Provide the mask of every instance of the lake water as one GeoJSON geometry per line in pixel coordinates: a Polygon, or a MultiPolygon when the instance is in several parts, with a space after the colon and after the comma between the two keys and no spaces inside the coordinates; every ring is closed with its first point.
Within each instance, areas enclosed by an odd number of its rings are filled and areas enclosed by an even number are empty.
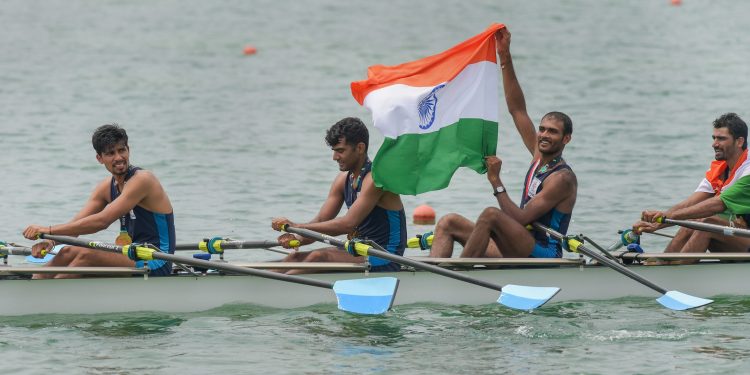
{"type": "MultiPolygon", "coordinates": [[[[533,120],[554,109],[568,113],[574,121],[574,135],[564,154],[578,175],[579,194],[570,229],[608,245],[647,208],[666,208],[692,193],[711,160],[711,121],[730,110],[748,119],[750,35],[745,25],[750,3],[735,1],[690,1],[674,7],[667,1],[412,1],[408,2],[320,1],[37,1],[9,0],[0,7],[0,159],[2,208],[0,240],[24,242],[20,233],[27,224],[55,224],[71,219],[106,172],[97,162],[89,139],[94,128],[115,121],[129,131],[132,163],[155,172],[173,200],[179,242],[223,235],[246,240],[275,239],[269,220],[276,215],[303,222],[315,216],[338,169],[323,139],[326,128],[344,116],[358,116],[371,126],[370,114],[350,97],[349,82],[365,78],[368,65],[397,64],[440,52],[500,21],[510,26],[515,65],[533,120]],[[257,55],[243,56],[246,45],[257,47],[257,55]]],[[[381,317],[360,317],[337,311],[332,304],[297,310],[276,310],[242,304],[194,314],[47,315],[0,319],[1,373],[17,374],[66,373],[116,374],[229,373],[666,373],[748,373],[750,299],[726,296],[700,311],[678,313],[662,309],[650,299],[552,303],[530,314],[488,306],[407,305],[381,317]]],[[[472,218],[495,203],[485,176],[461,169],[446,190],[403,198],[408,217],[416,206],[429,203],[440,216],[455,211],[472,218]]],[[[503,178],[513,199],[518,201],[529,158],[501,102],[499,152],[503,160],[503,178]]],[[[232,260],[276,260],[277,254],[247,251],[227,255],[232,260]]],[[[658,251],[667,243],[661,237],[643,237],[646,250],[658,251]]],[[[90,238],[111,241],[117,232],[115,226],[90,238]]],[[[383,136],[371,130],[372,156],[383,136]]],[[[410,224],[410,235],[431,229],[410,224]]]]}

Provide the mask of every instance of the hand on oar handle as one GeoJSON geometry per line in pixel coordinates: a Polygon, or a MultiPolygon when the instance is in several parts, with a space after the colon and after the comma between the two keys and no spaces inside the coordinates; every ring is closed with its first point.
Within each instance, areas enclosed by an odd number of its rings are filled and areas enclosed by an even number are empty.
{"type": "Polygon", "coordinates": [[[662,228],[663,226],[662,224],[643,221],[637,221],[632,227],[633,232],[637,234],[648,233],[652,233],[662,228]]]}
{"type": "Polygon", "coordinates": [[[299,238],[295,235],[290,233],[284,233],[278,237],[278,241],[281,246],[287,249],[298,249],[301,245],[306,244],[313,242],[304,238],[299,238]]]}
{"type": "Polygon", "coordinates": [[[44,258],[48,252],[49,252],[54,248],[55,244],[53,241],[48,240],[44,240],[33,245],[32,248],[31,255],[35,258],[44,258]]]}
{"type": "Polygon", "coordinates": [[[284,217],[277,217],[272,219],[272,221],[271,225],[274,230],[278,231],[282,231],[284,225],[288,225],[292,226],[295,224],[288,219],[284,217]]]}
{"type": "Polygon", "coordinates": [[[49,229],[52,227],[48,226],[34,225],[29,225],[23,232],[23,236],[27,239],[31,240],[35,240],[39,239],[39,234],[50,234],[49,229]]]}

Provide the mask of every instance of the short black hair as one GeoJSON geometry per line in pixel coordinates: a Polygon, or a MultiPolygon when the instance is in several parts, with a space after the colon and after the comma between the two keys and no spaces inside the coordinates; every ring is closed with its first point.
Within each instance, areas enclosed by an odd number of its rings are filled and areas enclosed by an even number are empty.
{"type": "Polygon", "coordinates": [[[567,135],[572,134],[573,130],[573,125],[572,121],[569,116],[561,112],[554,111],[546,114],[542,117],[542,121],[543,119],[548,118],[556,120],[562,122],[563,126],[563,135],[567,135]]]}
{"type": "Polygon", "coordinates": [[[128,137],[125,130],[115,123],[112,124],[106,124],[101,126],[96,129],[92,137],[92,143],[94,150],[100,155],[111,147],[123,142],[125,146],[128,147],[128,137]]]}
{"type": "Polygon", "coordinates": [[[366,126],[359,118],[352,117],[348,117],[339,121],[333,125],[327,130],[325,138],[326,143],[331,147],[332,147],[339,143],[341,138],[343,137],[347,145],[355,146],[361,142],[365,144],[365,150],[367,151],[369,144],[369,133],[366,126]]]}
{"type": "Polygon", "coordinates": [[[744,151],[747,147],[747,141],[748,129],[746,123],[735,113],[730,112],[722,115],[713,122],[713,127],[717,129],[726,127],[735,140],[736,139],[743,136],[744,142],[742,148],[744,151]]]}

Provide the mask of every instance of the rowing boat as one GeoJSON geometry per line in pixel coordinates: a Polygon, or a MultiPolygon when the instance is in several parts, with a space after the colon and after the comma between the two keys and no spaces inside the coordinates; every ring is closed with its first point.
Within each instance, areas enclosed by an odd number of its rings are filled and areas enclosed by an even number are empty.
{"type": "MultiPolygon", "coordinates": [[[[253,276],[225,275],[219,273],[193,274],[183,272],[169,277],[148,277],[141,268],[78,268],[24,267],[0,265],[0,294],[5,302],[0,305],[0,315],[22,315],[42,313],[79,314],[145,311],[172,312],[198,312],[230,304],[251,304],[284,309],[331,303],[330,293],[326,290],[253,276]],[[36,272],[61,272],[71,273],[118,274],[122,277],[30,280],[27,275],[36,272]]],[[[584,263],[581,259],[433,259],[422,257],[411,258],[461,269],[460,273],[479,279],[502,284],[510,283],[534,286],[554,285],[562,289],[550,303],[578,300],[606,300],[627,297],[656,297],[657,293],[601,265],[584,263]]],[[[313,279],[329,282],[346,279],[392,276],[400,280],[395,305],[426,303],[465,305],[491,304],[498,298],[495,291],[460,282],[428,272],[409,270],[391,273],[368,273],[363,265],[346,263],[328,264],[261,262],[257,263],[234,264],[258,269],[311,267],[324,272],[307,276],[313,279]]],[[[626,253],[618,255],[623,259],[656,258],[672,259],[689,258],[703,258],[699,263],[688,265],[650,265],[632,264],[628,268],[657,283],[703,297],[722,295],[750,296],[750,285],[744,281],[750,269],[750,263],[717,261],[726,259],[748,260],[748,254],[696,254],[692,257],[679,254],[638,254],[626,253]]]]}

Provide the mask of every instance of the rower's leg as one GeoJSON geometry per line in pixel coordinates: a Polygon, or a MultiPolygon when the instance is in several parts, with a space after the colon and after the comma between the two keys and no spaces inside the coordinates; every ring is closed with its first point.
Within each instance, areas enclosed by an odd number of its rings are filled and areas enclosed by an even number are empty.
{"type": "Polygon", "coordinates": [[[490,207],[485,209],[477,220],[475,227],[460,257],[528,257],[531,253],[535,244],[534,238],[530,234],[528,230],[514,219],[499,209],[494,207],[490,207]]]}
{"type": "Polygon", "coordinates": [[[669,253],[670,252],[680,252],[690,238],[694,231],[694,230],[682,227],[677,232],[672,240],[668,244],[665,249],[665,252],[669,253]]]}
{"type": "Polygon", "coordinates": [[[438,222],[435,228],[432,244],[429,256],[435,258],[451,258],[454,250],[454,242],[458,242],[462,245],[465,245],[474,228],[474,223],[466,218],[458,214],[451,213],[442,217],[438,222]]]}
{"type": "MultiPolygon", "coordinates": [[[[67,267],[75,258],[77,254],[76,248],[70,246],[66,246],[59,249],[57,253],[45,266],[52,267],[67,267]]],[[[56,274],[35,274],[31,277],[34,279],[48,279],[55,278],[56,274]]]]}
{"type": "MultiPolygon", "coordinates": [[[[79,247],[71,247],[71,252],[75,252],[75,256],[68,266],[73,267],[135,267],[135,262],[124,255],[79,247]]],[[[77,274],[58,274],[54,276],[59,279],[66,278],[79,278],[83,275],[77,274]]]]}

